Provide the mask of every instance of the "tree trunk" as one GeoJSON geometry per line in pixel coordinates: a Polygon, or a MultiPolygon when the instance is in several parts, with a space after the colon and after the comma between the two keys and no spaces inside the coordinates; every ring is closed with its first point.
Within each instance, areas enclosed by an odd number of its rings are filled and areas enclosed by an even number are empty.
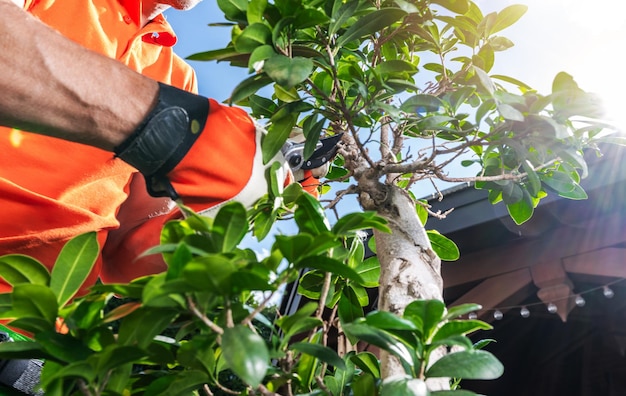
{"type": "MultiPolygon", "coordinates": [[[[415,204],[406,192],[394,186],[385,185],[386,197],[383,205],[376,205],[378,214],[388,220],[391,234],[375,231],[376,249],[381,266],[378,309],[383,311],[387,311],[401,315],[408,304],[417,299],[437,299],[442,300],[443,283],[440,271],[440,260],[432,248],[425,230],[416,213],[415,204]]],[[[396,358],[383,352],[381,357],[382,378],[404,374],[404,370],[396,358]]],[[[443,380],[441,384],[429,381],[430,390],[446,388],[447,380],[443,380]]]]}

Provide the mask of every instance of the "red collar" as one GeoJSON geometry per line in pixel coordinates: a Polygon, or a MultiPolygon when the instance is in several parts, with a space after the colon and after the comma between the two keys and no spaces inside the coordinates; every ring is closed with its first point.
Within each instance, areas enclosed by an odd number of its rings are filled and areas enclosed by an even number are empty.
{"type": "MultiPolygon", "coordinates": [[[[169,47],[173,46],[177,42],[177,38],[171,26],[162,15],[158,15],[144,27],[140,29],[142,37],[142,41],[169,47]]],[[[137,26],[140,26],[142,8],[142,4],[140,0],[119,0],[122,5],[127,11],[128,15],[137,26]]]]}

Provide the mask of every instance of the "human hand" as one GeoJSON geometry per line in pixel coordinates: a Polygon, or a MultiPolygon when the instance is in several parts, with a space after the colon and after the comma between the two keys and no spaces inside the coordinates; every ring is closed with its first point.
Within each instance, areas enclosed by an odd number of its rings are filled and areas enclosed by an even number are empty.
{"type": "Polygon", "coordinates": [[[330,160],[334,157],[341,134],[320,140],[312,156],[304,160],[304,135],[296,129],[281,151],[265,165],[262,160],[261,139],[266,131],[254,122],[242,109],[224,106],[212,100],[161,83],[158,103],[132,136],[115,149],[116,155],[137,169],[145,176],[148,193],[154,197],[169,197],[176,201],[180,200],[188,207],[201,214],[206,214],[220,205],[231,200],[237,200],[249,208],[267,192],[266,169],[276,161],[284,165],[278,169],[278,179],[288,183],[292,180],[300,183],[304,190],[318,197],[319,178],[327,174],[330,160]]]}
{"type": "MultiPolygon", "coordinates": [[[[134,134],[115,150],[118,157],[135,167],[144,175],[148,191],[153,197],[166,196],[180,201],[198,213],[202,214],[230,200],[236,199],[249,207],[268,190],[264,172],[268,166],[263,164],[260,147],[260,140],[264,132],[242,109],[220,105],[215,101],[160,83],[159,103],[134,134]]],[[[289,171],[286,165],[280,170],[279,178],[286,180],[289,171]]],[[[284,164],[281,153],[275,158],[284,164]]]]}

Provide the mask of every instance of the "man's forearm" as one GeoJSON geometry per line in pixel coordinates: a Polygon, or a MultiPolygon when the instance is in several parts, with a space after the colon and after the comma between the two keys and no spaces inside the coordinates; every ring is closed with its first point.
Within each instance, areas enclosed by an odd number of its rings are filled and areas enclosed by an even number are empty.
{"type": "Polygon", "coordinates": [[[13,127],[90,145],[111,151],[133,132],[155,103],[158,92],[158,83],[133,71],[117,61],[86,49],[59,34],[36,19],[9,0],[0,0],[0,91],[2,95],[0,102],[0,125],[13,127]]]}

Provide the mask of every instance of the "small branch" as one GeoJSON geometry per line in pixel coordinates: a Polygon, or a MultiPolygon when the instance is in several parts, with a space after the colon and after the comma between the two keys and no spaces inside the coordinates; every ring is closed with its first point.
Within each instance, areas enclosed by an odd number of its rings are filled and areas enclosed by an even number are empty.
{"type": "MultiPolygon", "coordinates": [[[[318,375],[315,377],[316,382],[321,390],[325,393],[324,394],[330,395],[332,394],[328,388],[324,383],[322,378],[318,375]]],[[[322,371],[322,372],[323,373],[325,370],[322,371]]]]}
{"type": "Polygon", "coordinates": [[[215,385],[222,391],[228,394],[235,395],[239,395],[242,393],[235,391],[234,391],[228,388],[216,381],[215,385]]]}
{"type": "Polygon", "coordinates": [[[345,195],[356,193],[357,189],[357,185],[350,185],[349,187],[336,193],[336,197],[332,200],[329,203],[326,207],[328,209],[332,209],[342,200],[345,195]]]}
{"type": "Polygon", "coordinates": [[[222,328],[210,320],[201,312],[197,308],[194,302],[190,296],[187,296],[187,303],[191,312],[198,318],[208,327],[213,331],[219,335],[223,335],[224,331],[222,328]]]}
{"type": "Polygon", "coordinates": [[[77,384],[80,391],[83,395],[87,396],[91,396],[91,393],[84,380],[82,379],[78,379],[77,384]]]}
{"type": "Polygon", "coordinates": [[[248,315],[241,323],[243,325],[250,325],[255,316],[259,314],[266,306],[273,297],[276,291],[272,291],[269,296],[264,299],[255,310],[248,315]]]}
{"type": "Polygon", "coordinates": [[[236,325],[234,325],[233,314],[230,301],[231,300],[225,299],[225,304],[226,308],[225,312],[226,322],[226,327],[228,328],[232,328],[236,325]]]}
{"type": "Polygon", "coordinates": [[[418,200],[417,204],[421,206],[426,210],[429,215],[435,218],[439,219],[443,219],[447,217],[447,215],[451,213],[454,209],[454,208],[449,209],[442,213],[440,210],[436,212],[432,211],[431,208],[432,206],[428,204],[418,200]]]}
{"type": "Polygon", "coordinates": [[[207,384],[204,384],[202,390],[203,388],[203,390],[207,396],[214,396],[213,392],[212,392],[207,384]]]}
{"type": "Polygon", "coordinates": [[[316,315],[317,319],[323,320],[323,313],[325,308],[325,304],[330,288],[332,277],[332,273],[326,271],[324,281],[320,295],[320,298],[316,315]]]}
{"type": "Polygon", "coordinates": [[[484,176],[462,177],[449,177],[445,175],[439,170],[434,170],[435,174],[437,178],[443,181],[449,182],[460,183],[469,183],[479,181],[490,181],[513,180],[520,180],[526,176],[526,173],[508,174],[504,174],[493,176],[484,176]]]}
{"type": "Polygon", "coordinates": [[[258,389],[261,393],[261,395],[266,396],[281,396],[277,393],[275,393],[266,388],[263,384],[260,384],[258,388],[258,389]]]}

